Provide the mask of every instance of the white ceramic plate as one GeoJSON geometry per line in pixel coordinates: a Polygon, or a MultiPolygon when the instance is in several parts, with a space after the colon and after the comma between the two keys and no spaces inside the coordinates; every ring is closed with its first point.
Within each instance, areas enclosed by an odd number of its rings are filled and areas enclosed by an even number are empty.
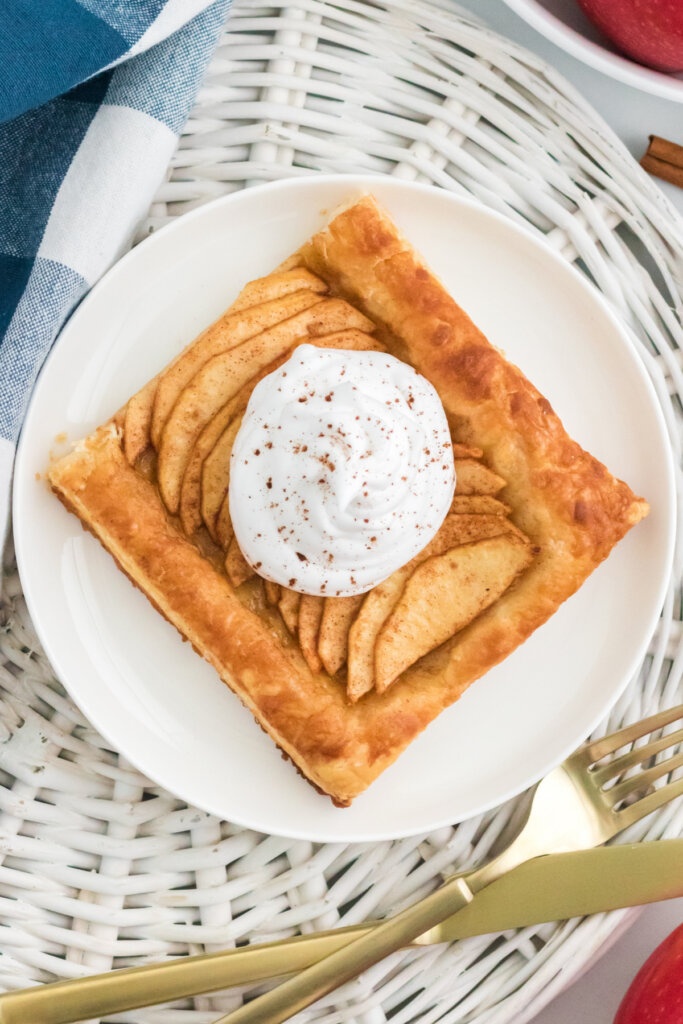
{"type": "Polygon", "coordinates": [[[195,805],[258,830],[318,840],[374,840],[417,833],[477,814],[528,787],[579,743],[616,699],[644,653],[663,599],[673,540],[673,476],[662,417],[641,363],[596,292],[555,253],[502,217],[436,189],[377,178],[315,176],[284,181],[234,194],[192,212],[130,252],[96,287],[70,320],[39,378],[24,427],[15,476],[14,523],[20,571],[35,626],[58,675],[93,724],[143,773],[195,805]],[[128,581],[101,547],[35,478],[65,445],[55,438],[64,431],[70,445],[103,421],[206,324],[222,312],[245,282],[269,271],[326,221],[326,211],[364,189],[373,191],[490,339],[523,368],[561,415],[570,433],[651,502],[652,511],[573,598],[517,652],[471,687],[462,700],[442,715],[350,809],[336,809],[302,780],[223,683],[128,581]]]}
{"type": "Polygon", "coordinates": [[[590,66],[618,80],[649,93],[674,101],[683,102],[683,73],[666,73],[641,65],[618,51],[590,21],[580,8],[575,0],[505,0],[505,2],[532,26],[561,48],[590,66]]]}

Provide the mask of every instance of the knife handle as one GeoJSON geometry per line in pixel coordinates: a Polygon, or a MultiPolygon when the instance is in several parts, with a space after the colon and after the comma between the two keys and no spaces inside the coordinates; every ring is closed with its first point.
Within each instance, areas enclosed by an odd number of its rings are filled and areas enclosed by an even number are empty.
{"type": "Polygon", "coordinates": [[[455,876],[428,897],[419,901],[392,918],[375,926],[371,932],[357,939],[260,997],[255,999],[216,1021],[216,1024],[280,1024],[322,997],[360,974],[366,969],[410,942],[468,904],[474,897],[463,876],[455,876]]]}
{"type": "Polygon", "coordinates": [[[237,985],[247,985],[272,977],[280,977],[306,968],[371,930],[375,925],[371,922],[311,935],[299,936],[274,942],[188,957],[36,986],[0,995],[0,1024],[74,1024],[79,1021],[98,1019],[144,1007],[224,990],[237,985]]]}

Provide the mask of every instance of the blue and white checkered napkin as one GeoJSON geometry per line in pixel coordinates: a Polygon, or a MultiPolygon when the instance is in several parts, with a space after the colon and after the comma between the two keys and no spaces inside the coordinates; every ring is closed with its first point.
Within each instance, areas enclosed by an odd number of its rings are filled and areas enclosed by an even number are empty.
{"type": "Polygon", "coordinates": [[[34,380],[64,321],[82,296],[127,247],[165,172],[229,6],[229,0],[50,0],[2,0],[0,7],[0,548],[8,517],[12,467],[16,443],[34,380]]]}

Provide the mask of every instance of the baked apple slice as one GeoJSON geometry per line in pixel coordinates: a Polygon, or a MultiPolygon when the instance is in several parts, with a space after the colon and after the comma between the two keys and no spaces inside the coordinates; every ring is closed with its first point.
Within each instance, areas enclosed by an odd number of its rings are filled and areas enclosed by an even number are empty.
{"type": "Polygon", "coordinates": [[[511,510],[509,506],[493,496],[486,494],[456,495],[453,499],[450,509],[450,513],[469,514],[481,514],[508,515],[511,510]]]}
{"type": "Polygon", "coordinates": [[[448,640],[472,621],[499,598],[532,561],[533,551],[529,540],[516,531],[452,548],[444,554],[432,556],[416,569],[406,584],[399,600],[381,629],[375,647],[375,687],[382,694],[413,663],[448,640]]]}
{"type": "Polygon", "coordinates": [[[311,671],[316,673],[322,670],[322,662],[318,653],[317,645],[325,598],[319,596],[304,594],[301,598],[298,615],[298,638],[300,648],[305,660],[311,671]]]}
{"type": "Polygon", "coordinates": [[[256,575],[256,572],[244,557],[234,536],[228,548],[225,560],[225,569],[232,586],[236,588],[256,575]]]}
{"type": "Polygon", "coordinates": [[[218,542],[216,530],[216,519],[228,494],[230,475],[230,459],[235,439],[242,423],[242,415],[238,414],[228,424],[204,462],[201,480],[201,513],[203,521],[213,540],[218,542]]]}
{"type": "Polygon", "coordinates": [[[469,458],[480,459],[483,455],[483,449],[458,442],[453,442],[452,446],[454,459],[462,459],[469,458]]]}
{"type": "Polygon", "coordinates": [[[283,588],[278,604],[278,608],[285,625],[292,636],[296,636],[298,627],[298,619],[299,607],[302,595],[297,592],[283,588]]]}
{"type": "Polygon", "coordinates": [[[318,652],[326,672],[332,677],[343,668],[347,660],[349,631],[365,598],[365,594],[342,597],[326,597],[318,639],[318,652]]]}
{"type": "Polygon", "coordinates": [[[349,633],[347,694],[351,700],[356,701],[375,686],[375,648],[377,639],[384,624],[402,594],[404,586],[419,565],[427,559],[457,546],[517,529],[505,517],[497,515],[478,515],[448,514],[436,536],[412,560],[368,593],[349,633]]]}
{"type": "Polygon", "coordinates": [[[230,511],[229,494],[229,482],[215,522],[215,541],[223,550],[227,550],[229,545],[232,541],[234,533],[230,511]]]}
{"type": "Polygon", "coordinates": [[[202,477],[204,463],[227,427],[235,416],[244,412],[253,389],[262,378],[279,367],[290,355],[289,350],[281,357],[271,362],[258,373],[223,406],[201,432],[192,449],[181,487],[180,508],[180,516],[183,527],[188,536],[192,536],[202,526],[201,499],[202,477]]]}
{"type": "Polygon", "coordinates": [[[204,428],[194,444],[182,482],[179,511],[182,525],[185,532],[190,538],[203,526],[201,514],[201,478],[204,461],[234,416],[239,407],[239,393],[227,402],[204,428]]]}
{"type": "Polygon", "coordinates": [[[123,430],[123,444],[124,452],[129,463],[134,466],[137,460],[150,445],[150,433],[153,407],[159,376],[151,380],[129,400],[125,408],[123,430]]]}
{"type": "Polygon", "coordinates": [[[455,495],[495,495],[505,487],[506,481],[500,476],[484,464],[472,458],[460,459],[454,460],[456,475],[455,495]]]}
{"type": "Polygon", "coordinates": [[[296,266],[286,270],[281,270],[247,283],[242,289],[234,303],[227,309],[226,314],[232,314],[251,307],[265,303],[302,290],[311,290],[322,294],[327,291],[327,285],[303,266],[296,266]]]}

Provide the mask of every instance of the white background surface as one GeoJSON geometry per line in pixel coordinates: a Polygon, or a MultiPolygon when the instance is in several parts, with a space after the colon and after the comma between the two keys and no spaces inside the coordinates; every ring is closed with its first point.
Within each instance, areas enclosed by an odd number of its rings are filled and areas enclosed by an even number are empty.
{"type": "MultiPolygon", "coordinates": [[[[461,6],[469,8],[502,34],[524,45],[547,60],[582,92],[625,143],[637,159],[641,158],[648,145],[648,135],[657,134],[683,145],[683,104],[665,101],[629,87],[593,70],[562,51],[528,26],[500,0],[458,0],[461,6]]],[[[683,899],[646,907],[633,926],[593,967],[535,1018],[534,1024],[610,1024],[625,991],[642,963],[671,930],[683,922],[683,899]]],[[[683,190],[658,182],[681,213],[683,213],[683,190]]]]}

